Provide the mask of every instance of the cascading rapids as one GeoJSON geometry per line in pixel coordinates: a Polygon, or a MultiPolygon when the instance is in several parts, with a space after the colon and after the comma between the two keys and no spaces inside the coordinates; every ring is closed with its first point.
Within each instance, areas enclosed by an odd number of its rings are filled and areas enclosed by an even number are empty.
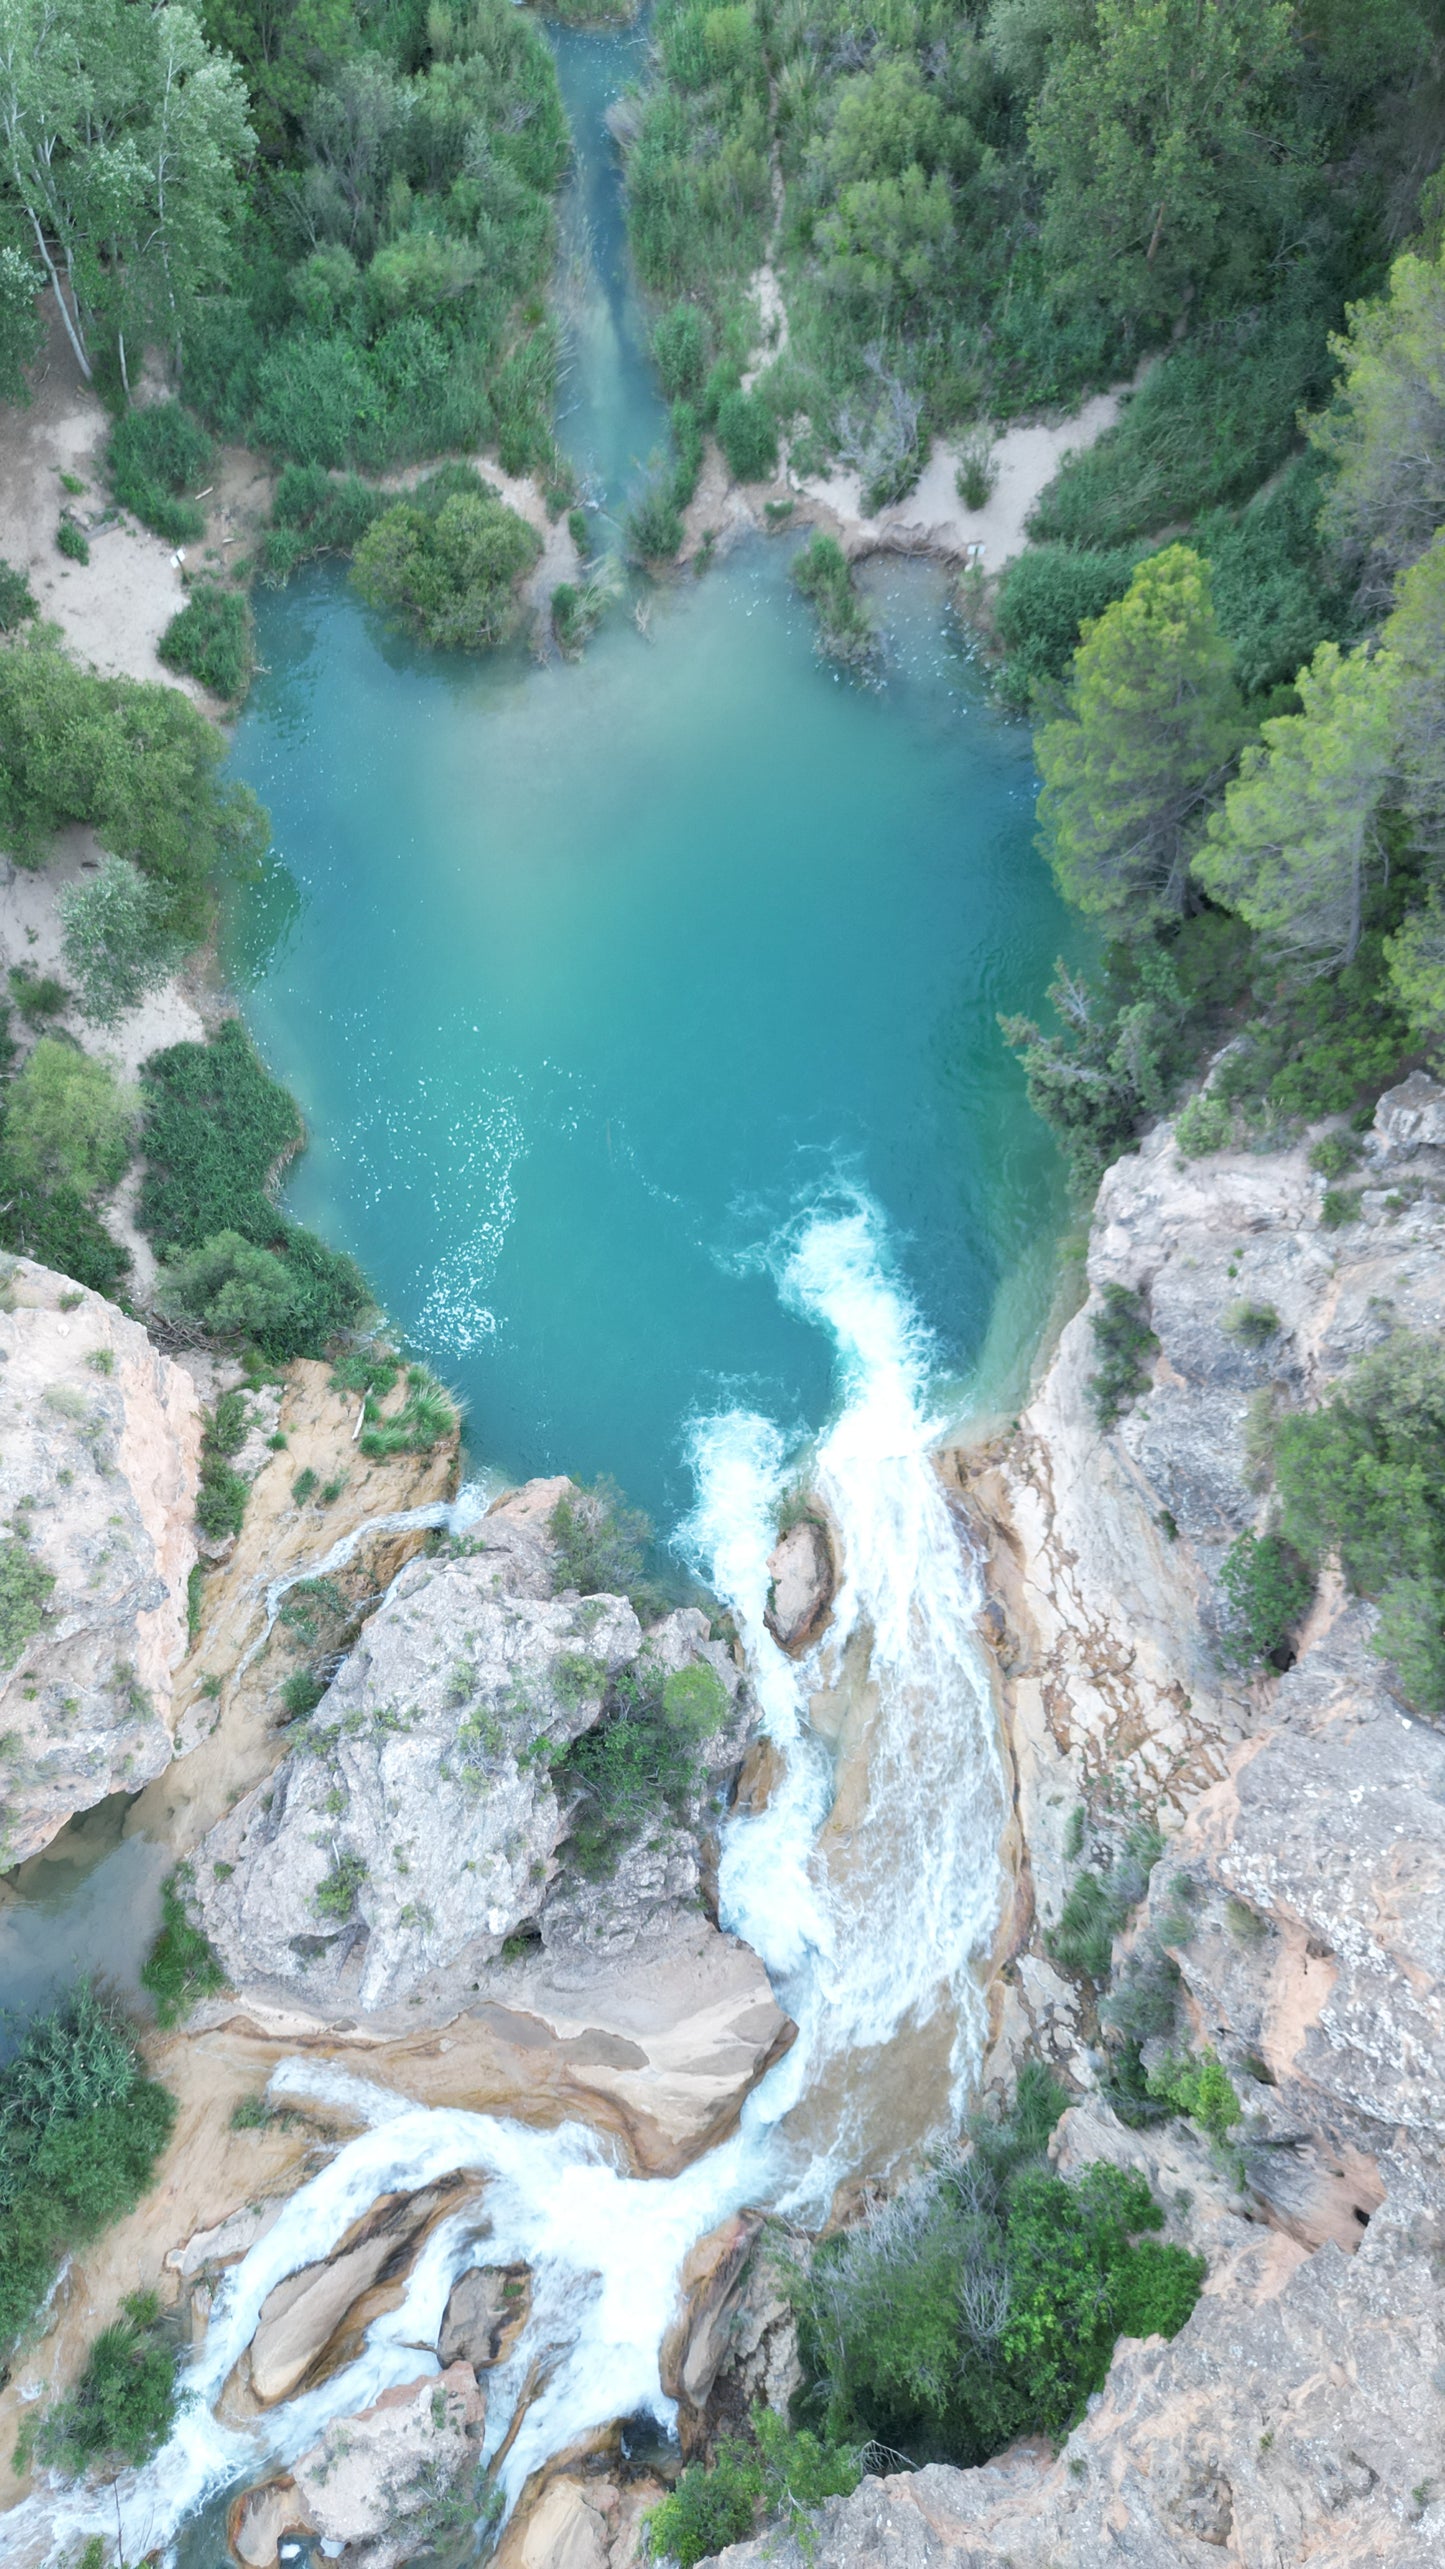
{"type": "Polygon", "coordinates": [[[728,1824],[719,1875],[722,1920],[758,1950],[799,2027],[798,2042],[748,2100],[735,2135],[674,2180],[638,2180],[621,2172],[606,2142],[576,2124],[549,2132],[458,2109],[428,2109],[332,2066],[297,2060],[279,2065],[270,2092],[341,2105],[364,2124],[224,2281],[187,2381],[188,2402],[166,2450],[111,2492],[43,2493],[13,2512],[0,2532],[0,2554],[39,2560],[121,2520],[129,2557],[163,2544],[209,2495],[304,2453],[333,2416],[355,2414],[390,2384],[414,2380],[437,2336],[450,2283],[473,2262],[526,2260],[535,2274],[532,2317],[505,2365],[489,2376],[489,2449],[496,2449],[524,2381],[544,2377],[500,2474],[510,2501],[537,2464],[587,2430],[643,2409],[668,2419],[657,2363],[683,2257],[696,2238],[742,2204],[770,2204],[819,2219],[840,2180],[877,2165],[880,2132],[894,2153],[916,2146],[957,2112],[980,2057],[985,2019],[979,1976],[999,1910],[1002,1781],[983,1664],[973,1633],[978,1584],[932,1463],[928,1341],[888,1270],[876,1211],[856,1196],[805,1215],[768,1254],[784,1298],[835,1338],[841,1403],[809,1476],[841,1534],[847,1574],[828,1640],[798,1664],[777,1649],[763,1623],[778,1499],[790,1474],[785,1440],[771,1422],[737,1410],[693,1427],[698,1502],[677,1540],[737,1616],[765,1726],[786,1765],[764,1813],[728,1824]],[[274,2284],[331,2248],[381,2192],[414,2188],[456,2168],[478,2171],[480,2200],[432,2234],[399,2307],[373,2322],[362,2352],[343,2372],[246,2427],[223,2427],[211,2412],[274,2284]],[[863,1705],[846,1829],[833,1845],[834,1765],[808,1718],[809,1697],[838,1674],[846,1641],[863,1705]],[[894,2054],[909,2062],[902,2094],[894,2054]]]}

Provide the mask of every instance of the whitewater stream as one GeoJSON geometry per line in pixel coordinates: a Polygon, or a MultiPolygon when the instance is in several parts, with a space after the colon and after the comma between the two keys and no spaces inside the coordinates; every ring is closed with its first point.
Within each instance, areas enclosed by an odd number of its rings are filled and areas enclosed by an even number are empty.
{"type": "MultiPolygon", "coordinates": [[[[407,1336],[466,1396],[475,1446],[491,1473],[614,1472],[735,1617],[780,1775],[765,1809],[723,1826],[719,1914],[761,1957],[799,2038],[748,2099],[734,2135],[673,2180],[631,2178],[609,2139],[415,2102],[315,2059],[282,2061],[268,2092],[341,2110],[357,2128],[220,2285],[166,2450],[111,2490],[39,2493],[0,2526],[0,2555],[59,2556],[95,2532],[130,2559],[179,2545],[187,2569],[219,2564],[218,2501],[314,2446],[324,2426],[427,2368],[452,2281],[471,2264],[525,2261],[535,2277],[531,2318],[489,2388],[487,2454],[496,2455],[525,2383],[535,2391],[498,2474],[510,2503],[536,2466],[589,2430],[641,2414],[669,2424],[658,2358],[693,2242],[742,2206],[819,2223],[841,2186],[906,2164],[966,2110],[986,2035],[983,1975],[1000,1911],[1004,1786],[976,1624],[979,1584],[933,1454],[971,1399],[1010,1397],[1046,1298],[1060,1179],[996,1031],[997,1011],[1035,1008],[1069,927],[1030,845],[1033,781],[1027,738],[987,707],[927,573],[897,571],[876,590],[889,636],[886,685],[858,690],[818,664],[781,544],[760,543],[656,598],[651,640],[618,616],[575,667],[436,662],[379,632],[329,566],[258,602],[266,671],[239,730],[234,762],[274,813],[276,854],[228,916],[225,959],[264,1051],[300,1097],[314,1141],[288,1192],[292,1209],[360,1256],[407,1336]],[[432,2232],[404,2293],[344,2372],[245,2427],[218,2422],[214,2408],[275,2284],[330,2250],[377,2196],[475,2171],[482,2199],[432,2232]],[[828,1635],[800,1664],[778,1651],[763,1622],[780,1501],[801,1482],[819,1492],[840,1535],[844,1580],[828,1635]],[[832,1746],[809,1717],[821,1692],[837,1715],[832,1746]]],[[[641,67],[640,38],[555,32],[578,154],[563,229],[570,341],[560,432],[604,528],[663,426],[630,281],[605,106],[641,67]]],[[[0,1912],[19,1987],[144,1946],[161,1855],[129,1838],[60,1899],[0,1912]]]]}
{"type": "Polygon", "coordinates": [[[980,1973],[998,1915],[1003,1788],[985,1669],[973,1629],[980,1592],[931,1458],[942,1422],[929,1411],[933,1350],[890,1273],[875,1209],[855,1195],[803,1214],[769,1249],[779,1295],[832,1340],[840,1404],[812,1459],[811,1479],[841,1532],[845,1571],[831,1642],[796,1664],[775,1648],[762,1622],[778,1502],[798,1463],[776,1422],[739,1408],[693,1424],[698,1501],[680,1540],[737,1618],[766,1727],[785,1768],[764,1812],[726,1823],[720,1872],[721,1920],[756,1948],[799,2028],[797,2042],[748,2099],[735,2135],[672,2180],[639,2180],[623,2172],[612,2146],[577,2123],[552,2131],[458,2109],[428,2109],[343,2069],[297,2058],[276,2067],[267,2093],[342,2109],[364,2126],[288,2204],[270,2231],[225,2278],[184,2384],[181,2422],[153,2464],[104,2491],[47,2492],[11,2514],[0,2548],[29,2551],[42,2524],[56,2550],[119,2527],[128,2559],[167,2545],[209,2499],[309,2450],[330,2418],[356,2413],[389,2385],[413,2380],[437,2338],[452,2281],[472,2263],[526,2261],[535,2276],[532,2315],[504,2366],[489,2377],[488,2452],[497,2450],[529,2373],[544,2375],[498,2476],[510,2502],[538,2464],[591,2429],[644,2412],[669,2423],[657,2362],[684,2257],[697,2238],[740,2206],[767,2206],[816,2223],[845,2178],[890,2164],[960,2112],[979,2062],[986,2015],[980,1973]],[[271,2289],[295,2269],[325,2255],[383,2192],[415,2189],[459,2168],[484,2178],[482,2238],[474,2205],[443,2222],[429,2238],[398,2307],[372,2323],[363,2354],[333,2378],[244,2428],[222,2425],[212,2412],[271,2289]],[[809,1695],[837,1669],[843,1639],[866,1644],[870,1708],[847,1832],[828,1843],[836,1785],[833,1762],[808,1720],[809,1695]]]}

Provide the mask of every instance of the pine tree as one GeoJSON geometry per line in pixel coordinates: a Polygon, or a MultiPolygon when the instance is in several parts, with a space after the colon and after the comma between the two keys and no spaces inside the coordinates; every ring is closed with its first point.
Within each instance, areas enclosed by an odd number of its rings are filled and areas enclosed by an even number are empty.
{"type": "Polygon", "coordinates": [[[1395,666],[1389,653],[1347,655],[1327,641],[1296,680],[1302,712],[1265,721],[1210,827],[1208,842],[1195,859],[1194,873],[1209,895],[1238,912],[1276,954],[1305,976],[1337,969],[1353,960],[1362,932],[1365,889],[1378,852],[1378,816],[1395,771],[1395,666]]]}
{"type": "Polygon", "coordinates": [[[1215,626],[1207,565],[1190,548],[1176,544],[1140,563],[1126,594],[1089,625],[1075,657],[1068,707],[1038,735],[1037,757],[1045,783],[1039,806],[1041,840],[1065,897],[1122,933],[1136,934],[1188,905],[1190,857],[1210,803],[1230,772],[1244,725],[1228,647],[1215,626]]]}

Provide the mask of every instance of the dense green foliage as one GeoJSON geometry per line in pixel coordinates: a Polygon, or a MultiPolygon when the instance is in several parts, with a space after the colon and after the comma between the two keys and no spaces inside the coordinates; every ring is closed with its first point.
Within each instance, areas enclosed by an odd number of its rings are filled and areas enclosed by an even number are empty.
{"type": "MultiPolygon", "coordinates": [[[[568,1807],[569,1833],[581,1870],[594,1875],[605,1874],[640,1831],[666,1817],[685,1822],[704,1781],[699,1750],[726,1722],[730,1704],[720,1678],[702,1662],[665,1676],[645,1658],[610,1681],[601,1669],[602,1707],[598,1722],[570,1744],[547,1748],[555,1783],[568,1807]]],[[[578,1685],[589,1682],[579,1667],[578,1685]]]]}
{"type": "Polygon", "coordinates": [[[1067,2100],[1045,2071],[1031,2065],[1022,2072],[1013,2113],[994,2121],[980,2115],[970,2127],[971,2147],[913,2183],[854,2229],[821,2244],[803,2292],[801,2343],[814,2406],[832,2439],[876,2438],[918,2462],[934,2459],[974,2465],[1026,2433],[1064,2437],[1103,2380],[1118,2335],[1175,2334],[1194,2307],[1204,2262],[1154,2238],[1164,2219],[1141,2176],[1109,2166],[1092,2166],[1071,2184],[1051,2173],[1045,2155],[1048,2134],[1067,2100]]]}
{"type": "Polygon", "coordinates": [[[1376,1646],[1395,1666],[1408,1699],[1429,1712],[1445,1711],[1445,1351],[1438,1342],[1399,1330],[1354,1366],[1326,1403],[1314,1412],[1286,1416],[1277,1423],[1274,1458],[1283,1536],[1311,1562],[1337,1551],[1352,1588],[1381,1606],[1376,1646]]]}
{"type": "Polygon", "coordinates": [[[389,498],[352,474],[334,476],[320,465],[288,465],[279,478],[272,509],[272,523],[263,536],[259,556],[262,577],[279,586],[301,562],[324,552],[351,553],[375,519],[390,505],[389,498]]]}
{"type": "Polygon", "coordinates": [[[1232,1543],[1220,1570],[1220,1583],[1228,1606],[1228,1621],[1221,1643],[1223,1656],[1240,1666],[1289,1664],[1291,1635],[1312,1603],[1316,1580],[1295,1549],[1278,1535],[1246,1532],[1232,1543]]]}
{"type": "Polygon", "coordinates": [[[182,2020],[200,2000],[225,1988],[225,1975],[215,1949],[190,1916],[187,1897],[192,1879],[189,1867],[180,1865],[166,1878],[161,1891],[162,1923],[140,1972],[141,1982],[154,1999],[158,2024],[169,2028],[182,2020]]]}
{"type": "Polygon", "coordinates": [[[137,2292],[124,2300],[121,2316],[96,2336],[75,2388],[47,2408],[33,2438],[33,2452],[42,2465],[74,2478],[93,2468],[141,2467],[168,2437],[177,2412],[177,2350],[159,2333],[160,2307],[154,2292],[137,2292]]]}
{"type": "Polygon", "coordinates": [[[224,742],[194,706],[171,686],[99,677],[70,662],[47,630],[0,647],[0,838],[21,864],[39,865],[56,830],[70,821],[91,824],[104,846],[133,862],[158,891],[162,926],[193,943],[209,925],[209,880],[224,856],[254,851],[259,831],[258,807],[245,789],[219,780],[224,742]]]}
{"type": "Polygon", "coordinates": [[[62,886],[56,901],[64,961],[76,987],[82,1015],[93,1024],[110,1026],[165,979],[178,958],[179,941],[167,926],[168,903],[162,887],[147,879],[130,859],[107,854],[93,878],[62,886]]]}
{"type": "Polygon", "coordinates": [[[115,1186],[130,1159],[134,1120],[132,1102],[120,1091],[108,1066],[56,1037],[41,1036],[8,1091],[4,1127],[4,1149],[21,1182],[49,1193],[65,1188],[84,1199],[115,1186]]]}
{"type": "Polygon", "coordinates": [[[150,2182],[156,2160],[170,2133],[176,2107],[170,2093],[147,2078],[129,2031],[84,1982],[49,2012],[31,2021],[9,2063],[0,2070],[0,2347],[8,2347],[39,2306],[63,2255],[83,2245],[132,2206],[150,2182]]]}
{"type": "Polygon", "coordinates": [[[449,450],[496,449],[506,471],[559,471],[551,428],[556,346],[541,300],[554,248],[553,200],[569,149],[551,52],[537,27],[503,0],[464,0],[455,9],[383,8],[360,19],[331,0],[302,0],[280,16],[250,0],[208,0],[207,26],[240,57],[267,152],[250,191],[236,287],[209,312],[187,348],[187,395],[222,435],[247,437],[301,463],[369,469],[449,450]]]}
{"type": "Polygon", "coordinates": [[[775,2412],[761,2405],[752,2413],[750,2437],[723,2436],[707,2466],[693,2462],[683,2472],[676,2486],[646,2520],[651,2558],[689,2569],[730,2543],[747,2539],[761,2523],[779,2522],[790,2528],[830,2497],[850,2494],[863,2474],[860,2450],[823,2441],[806,2429],[795,2431],[775,2412]]]}
{"type": "Polygon", "coordinates": [[[200,1480],[196,1511],[197,1523],[202,1533],[213,1539],[239,1532],[249,1491],[249,1482],[232,1468],[230,1458],[240,1451],[248,1432],[248,1417],[244,1395],[235,1389],[221,1395],[203,1433],[200,1480]]]}
{"type": "Polygon", "coordinates": [[[1187,904],[1192,853],[1240,746],[1241,708],[1228,647],[1217,630],[1207,567],[1189,548],[1175,544],[1140,563],[1124,595],[1092,624],[1075,655],[1068,701],[1039,734],[1035,749],[1045,787],[1038,806],[1043,837],[1065,896],[1116,929],[1127,921],[1135,933],[1151,920],[1179,916],[1187,904]]]}
{"type": "Polygon", "coordinates": [[[143,1147],[147,1161],[137,1219],[166,1260],[162,1297],[221,1337],[250,1338],[275,1359],[324,1352],[329,1340],[359,1317],[367,1302],[365,1284],[351,1261],[281,1215],[266,1188],[304,1136],[295,1102],[268,1076],[238,1021],[228,1020],[208,1044],[183,1043],[152,1057],[145,1068],[143,1147]]]}
{"type": "Polygon", "coordinates": [[[433,648],[478,650],[506,639],[519,621],[518,586],[540,557],[542,539],[472,468],[461,464],[446,466],[377,517],[355,545],[352,579],[367,602],[400,617],[420,641],[433,648]]]}
{"type": "Polygon", "coordinates": [[[196,543],[204,533],[204,513],[191,494],[210,480],[216,461],[214,444],[190,413],[174,400],[126,412],[113,430],[107,453],[107,468],[115,500],[176,547],[196,543]]]}
{"type": "MultiPolygon", "coordinates": [[[[1327,353],[1341,371],[1334,398],[1307,423],[1312,445],[1244,506],[1229,505],[1287,451],[1298,398],[1325,399],[1324,373],[1289,371],[1306,301],[1292,294],[1280,330],[1234,338],[1240,376],[1225,343],[1209,397],[1208,348],[1188,340],[1150,374],[1112,435],[1066,467],[1034,516],[1049,544],[1010,575],[999,604],[1014,694],[1035,677],[1056,696],[1041,741],[1044,840],[1062,887],[1116,937],[1096,989],[1062,975],[1054,996],[1060,1031],[1010,1023],[1036,1105],[1054,1122],[1084,1179],[1165,1107],[1207,1048],[1234,1037],[1205,1097],[1180,1116],[1179,1149],[1189,1155],[1272,1135],[1298,1119],[1363,1110],[1418,1046],[1432,1053],[1445,1039],[1445,903],[1436,877],[1445,836],[1445,532],[1445,413],[1430,375],[1445,310],[1437,219],[1427,245],[1398,257],[1382,294],[1355,304],[1327,353]],[[1149,535],[1168,509],[1195,513],[1190,542],[1144,557],[1126,590],[1098,608],[1059,688],[1056,598],[1117,582],[1120,566],[1100,538],[1149,535]],[[1186,987],[1210,904],[1229,913],[1236,943],[1212,989],[1186,987]],[[1176,400],[1181,432],[1216,408],[1216,430],[1194,446],[1167,433],[1176,400]],[[1170,564],[1169,585],[1190,612],[1141,614],[1170,564]],[[1257,359],[1261,409],[1235,397],[1257,359]]],[[[1326,1228],[1356,1218],[1356,1196],[1332,1186],[1320,1209],[1326,1228]]]]}
{"type": "Polygon", "coordinates": [[[830,453],[856,466],[874,506],[910,487],[935,432],[1073,400],[1085,386],[1118,377],[1185,312],[1193,334],[1139,391],[1090,495],[1060,485],[1057,535],[1105,547],[1254,490],[1294,445],[1296,411],[1321,397],[1345,294],[1375,280],[1391,236],[1390,196],[1411,156],[1402,121],[1426,73],[1430,41],[1423,10],[1372,0],[1363,26],[1273,0],[1081,10],[1066,0],[922,0],[861,22],[845,0],[802,0],[788,9],[664,0],[656,15],[657,74],[631,130],[626,175],[632,242],[645,287],[662,305],[655,346],[669,397],[693,397],[713,356],[742,366],[758,331],[743,298],[770,247],[789,315],[788,345],[757,390],[815,464],[830,453]],[[785,190],[778,223],[769,179],[776,164],[785,190]]]}
{"type": "Polygon", "coordinates": [[[847,559],[835,539],[817,532],[793,560],[792,577],[803,596],[813,605],[817,619],[819,648],[825,655],[847,665],[862,666],[873,658],[878,644],[871,617],[858,594],[847,559]]]}
{"type": "Polygon", "coordinates": [[[254,664],[254,633],[250,603],[243,593],[204,579],[194,584],[187,603],[168,626],[156,649],[166,667],[193,676],[217,698],[236,704],[248,690],[254,664]]]}

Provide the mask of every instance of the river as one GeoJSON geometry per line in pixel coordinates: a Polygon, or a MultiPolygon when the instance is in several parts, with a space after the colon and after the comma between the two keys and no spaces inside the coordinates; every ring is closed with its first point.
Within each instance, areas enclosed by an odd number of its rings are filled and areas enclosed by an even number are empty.
{"type": "MultiPolygon", "coordinates": [[[[764,1813],[725,1826],[720,1913],[764,1958],[800,2039],[749,2100],[737,2134],[675,2180],[633,2180],[594,2134],[433,2110],[311,2061],[282,2064],[272,2090],[349,2103],[361,2127],[222,2285],[171,2445],[115,2493],[128,2557],[175,2539],[206,2569],[220,2557],[212,2502],[415,2370],[474,2242],[460,2218],[435,2232],[405,2294],[345,2372],[245,2430],[218,2424],[212,2408],[273,2284],[329,2247],[378,2193],[460,2166],[486,2173],[489,2260],[526,2258],[538,2279],[532,2320],[490,2396],[490,2447],[535,2356],[552,2366],[504,2469],[507,2491],[579,2432],[636,2411],[667,2418],[656,2361],[687,2247],[731,2209],[758,2203],[821,2219],[839,2182],[897,2164],[966,2107],[985,2024],[981,1973],[998,1915],[1004,1786],[975,1621],[978,1586],[930,1456],[967,1405],[1010,1395],[1042,1313],[1061,1204],[1058,1166],[996,1031],[997,1011],[1036,1006],[1067,924],[1033,847],[1029,740],[991,710],[933,573],[902,565],[870,582],[888,644],[881,685],[848,682],[820,662],[787,572],[792,539],[760,539],[607,622],[580,663],[436,661],[387,635],[328,567],[257,603],[264,673],[239,730],[233,761],[273,812],[274,855],[227,916],[226,961],[267,1059],[300,1097],[313,1138],[289,1205],[363,1260],[399,1329],[466,1396],[473,1458],[505,1474],[608,1471],[651,1510],[661,1537],[732,1606],[785,1775],[764,1813]],[[804,1469],[842,1531],[846,1577],[834,1629],[868,1659],[845,1815],[808,1698],[839,1660],[787,1661],[762,1625],[778,1499],[804,1469]]],[[[604,538],[663,428],[626,267],[617,177],[601,116],[640,60],[638,37],[558,33],[558,55],[579,150],[565,214],[562,287],[569,328],[561,430],[604,538]]],[[[84,2492],[17,2510],[11,2540],[39,2505],[62,2542],[93,2529],[84,2492]]],[[[50,1895],[72,1923],[104,1912],[102,1866],[50,1895]]]]}

